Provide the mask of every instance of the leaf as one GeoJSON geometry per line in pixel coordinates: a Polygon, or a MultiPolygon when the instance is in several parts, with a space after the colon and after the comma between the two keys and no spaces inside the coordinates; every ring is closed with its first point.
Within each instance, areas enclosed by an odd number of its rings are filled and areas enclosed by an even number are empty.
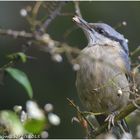
{"type": "Polygon", "coordinates": [[[29,80],[27,76],[24,72],[17,69],[15,68],[9,67],[5,69],[12,77],[14,79],[24,87],[28,94],[31,99],[33,95],[33,91],[29,80]]]}
{"type": "Polygon", "coordinates": [[[19,56],[23,63],[25,63],[27,61],[27,57],[24,53],[20,52],[16,54],[19,56]]]}
{"type": "Polygon", "coordinates": [[[20,59],[24,64],[27,60],[27,57],[25,53],[21,52],[16,52],[18,53],[13,53],[7,56],[7,57],[11,59],[20,58],[20,59]]]}

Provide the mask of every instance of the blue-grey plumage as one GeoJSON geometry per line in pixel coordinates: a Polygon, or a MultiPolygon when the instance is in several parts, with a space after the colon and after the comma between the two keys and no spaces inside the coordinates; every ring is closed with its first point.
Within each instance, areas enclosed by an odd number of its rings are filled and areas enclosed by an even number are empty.
{"type": "Polygon", "coordinates": [[[127,41],[123,36],[110,26],[106,24],[102,23],[89,23],[77,16],[73,18],[76,23],[84,32],[88,40],[88,45],[81,52],[77,59],[77,63],[80,65],[80,69],[77,72],[76,85],[78,93],[83,105],[85,106],[88,111],[97,112],[102,112],[109,115],[114,112],[118,111],[126,105],[127,105],[129,98],[129,92],[130,92],[128,79],[127,79],[126,75],[129,75],[130,69],[129,52],[128,48],[127,41]]]}

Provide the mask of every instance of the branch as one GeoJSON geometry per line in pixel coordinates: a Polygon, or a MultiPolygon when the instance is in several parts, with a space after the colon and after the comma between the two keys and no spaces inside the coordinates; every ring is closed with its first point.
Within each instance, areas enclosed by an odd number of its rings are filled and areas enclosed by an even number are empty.
{"type": "MultiPolygon", "coordinates": [[[[116,115],[114,122],[116,122],[120,120],[121,120],[127,116],[132,112],[136,110],[138,107],[139,105],[140,107],[140,98],[139,98],[134,101],[130,103],[125,107],[122,109],[118,115],[116,115]]],[[[108,124],[106,121],[103,125],[96,130],[95,129],[91,137],[94,138],[105,131],[107,129],[108,125],[108,124]]]]}
{"type": "Polygon", "coordinates": [[[1,35],[10,36],[16,38],[25,38],[32,39],[32,44],[37,45],[39,46],[37,48],[41,49],[42,51],[47,52],[51,54],[52,58],[57,56],[58,57],[60,58],[61,57],[60,54],[65,53],[67,57],[73,66],[74,63],[72,62],[73,58],[72,54],[78,55],[80,53],[80,49],[72,47],[65,43],[62,43],[58,41],[52,39],[49,35],[50,34],[44,33],[43,35],[38,33],[39,32],[31,33],[23,31],[17,31],[9,29],[5,30],[7,29],[0,29],[0,37],[1,35]]]}
{"type": "Polygon", "coordinates": [[[31,33],[30,33],[23,31],[17,31],[9,29],[8,30],[4,29],[0,29],[0,35],[6,35],[11,36],[15,38],[19,37],[26,38],[32,38],[35,36],[31,33]]]}
{"type": "Polygon", "coordinates": [[[42,27],[41,26],[41,30],[43,30],[44,31],[55,18],[59,15],[62,8],[66,3],[65,1],[61,2],[58,3],[60,3],[56,9],[52,12],[44,23],[42,27]]]}

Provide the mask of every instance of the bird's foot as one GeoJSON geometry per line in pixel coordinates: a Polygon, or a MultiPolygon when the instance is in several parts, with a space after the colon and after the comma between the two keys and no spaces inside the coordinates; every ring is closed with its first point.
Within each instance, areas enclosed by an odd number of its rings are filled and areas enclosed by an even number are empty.
{"type": "Polygon", "coordinates": [[[115,124],[114,120],[116,115],[119,113],[117,112],[113,112],[112,114],[108,115],[108,116],[105,120],[105,122],[108,122],[108,129],[110,130],[112,125],[113,127],[115,124]]]}

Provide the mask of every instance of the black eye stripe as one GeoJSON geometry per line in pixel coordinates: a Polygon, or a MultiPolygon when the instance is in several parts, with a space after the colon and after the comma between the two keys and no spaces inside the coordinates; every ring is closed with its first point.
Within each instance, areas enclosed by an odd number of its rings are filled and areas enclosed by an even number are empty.
{"type": "Polygon", "coordinates": [[[104,31],[102,28],[95,28],[96,31],[101,34],[105,32],[104,31]]]}
{"type": "Polygon", "coordinates": [[[98,32],[100,34],[101,34],[106,37],[117,42],[119,42],[125,52],[128,53],[124,46],[123,45],[123,40],[121,40],[113,36],[112,36],[109,34],[103,29],[98,27],[98,28],[95,29],[97,33],[98,32]]]}
{"type": "Polygon", "coordinates": [[[97,32],[110,39],[118,42],[121,44],[122,44],[122,40],[117,39],[116,37],[112,36],[109,34],[103,29],[98,27],[99,28],[95,28],[96,32],[97,32]]]}

